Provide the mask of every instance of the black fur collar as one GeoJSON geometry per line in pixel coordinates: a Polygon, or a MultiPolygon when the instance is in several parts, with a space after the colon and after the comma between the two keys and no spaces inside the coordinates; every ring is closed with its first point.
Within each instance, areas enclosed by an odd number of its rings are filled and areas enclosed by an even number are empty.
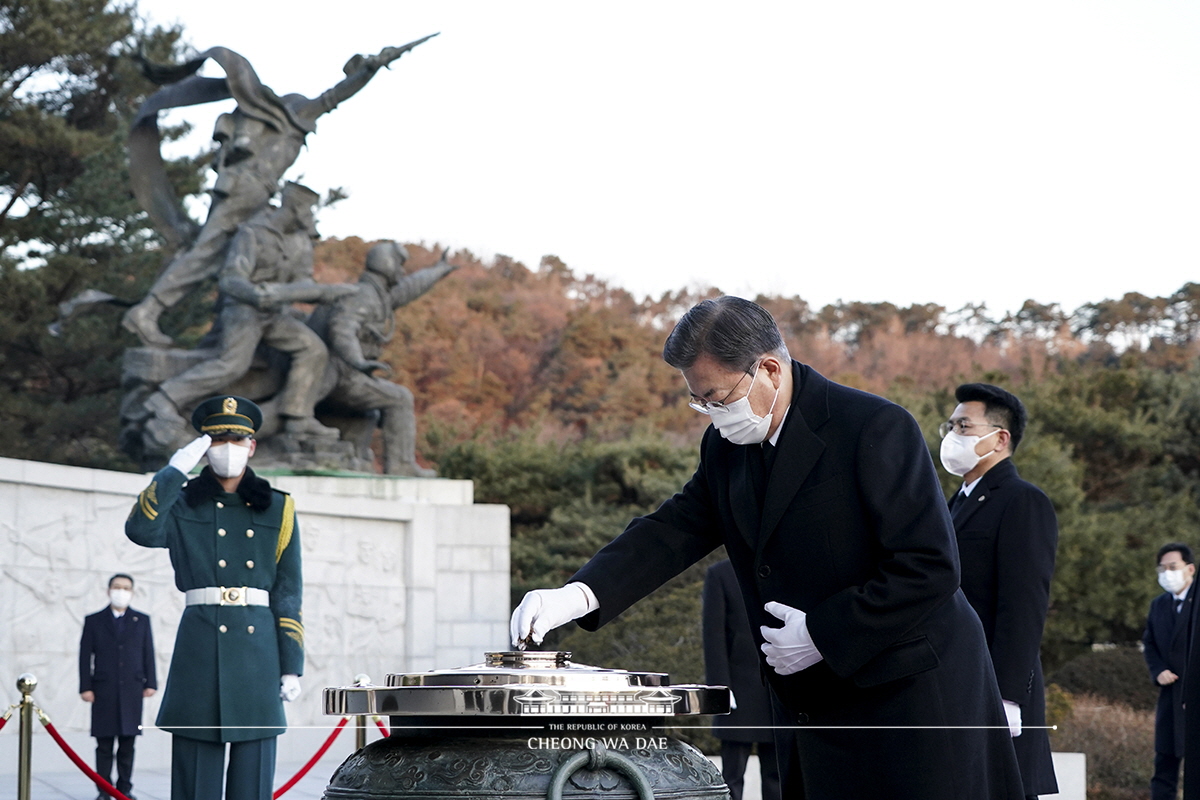
{"type": "MultiPolygon", "coordinates": [[[[272,492],[269,482],[257,476],[248,466],[237,488],[237,494],[256,511],[263,511],[270,507],[272,499],[272,492]]],[[[194,507],[225,492],[210,467],[206,466],[199,476],[190,479],[183,489],[184,497],[189,507],[194,507]]]]}

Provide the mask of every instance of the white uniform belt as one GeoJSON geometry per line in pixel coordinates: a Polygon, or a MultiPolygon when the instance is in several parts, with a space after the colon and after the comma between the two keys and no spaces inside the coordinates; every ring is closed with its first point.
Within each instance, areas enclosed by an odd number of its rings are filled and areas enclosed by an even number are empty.
{"type": "Polygon", "coordinates": [[[204,587],[185,590],[186,606],[199,605],[269,606],[269,591],[251,587],[204,587]]]}

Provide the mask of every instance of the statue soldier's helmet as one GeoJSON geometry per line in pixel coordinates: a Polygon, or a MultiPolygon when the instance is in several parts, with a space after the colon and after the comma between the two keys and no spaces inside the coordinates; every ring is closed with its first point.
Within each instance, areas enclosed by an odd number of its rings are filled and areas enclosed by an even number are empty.
{"type": "Polygon", "coordinates": [[[209,398],[198,405],[192,415],[191,421],[194,428],[201,434],[251,437],[261,427],[263,418],[261,410],[257,404],[243,397],[226,395],[209,398]]]}
{"type": "Polygon", "coordinates": [[[403,275],[403,267],[409,258],[409,254],[406,248],[398,242],[386,241],[375,245],[368,252],[365,263],[365,268],[380,275],[385,278],[389,285],[395,285],[403,275]]]}

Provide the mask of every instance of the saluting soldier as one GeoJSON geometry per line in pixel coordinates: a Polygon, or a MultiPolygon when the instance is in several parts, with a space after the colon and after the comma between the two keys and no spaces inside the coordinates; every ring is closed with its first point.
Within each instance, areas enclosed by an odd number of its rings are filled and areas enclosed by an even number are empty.
{"type": "Polygon", "coordinates": [[[157,725],[172,733],[172,800],[221,800],[223,776],[226,800],[271,800],[277,737],[287,725],[281,701],[297,698],[303,666],[302,585],[300,545],[293,500],[246,467],[257,446],[253,437],[263,421],[261,410],[252,401],[236,396],[218,396],[200,403],[191,419],[201,436],[178,451],[141,494],[126,524],[127,537],[141,546],[168,548],[178,589],[186,593],[186,607],[180,622],[157,725]],[[209,464],[189,481],[189,474],[203,457],[209,464]],[[229,746],[228,772],[225,776],[226,742],[229,746]]]}

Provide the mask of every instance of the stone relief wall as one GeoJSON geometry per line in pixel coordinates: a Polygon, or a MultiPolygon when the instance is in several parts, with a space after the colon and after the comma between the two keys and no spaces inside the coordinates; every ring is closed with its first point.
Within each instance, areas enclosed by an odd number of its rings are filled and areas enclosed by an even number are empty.
{"type": "MultiPolygon", "coordinates": [[[[482,661],[484,651],[507,649],[509,598],[509,526],[506,506],[473,504],[470,481],[377,477],[265,476],[296,499],[303,548],[306,665],[301,698],[286,707],[291,730],[279,739],[279,765],[307,760],[338,720],[322,715],[321,689],[350,683],[359,672],[382,684],[386,674],[461,666],[482,661]]],[[[0,701],[5,706],[20,699],[14,683],[21,672],[35,673],[40,683],[33,696],[76,750],[89,761],[95,745],[88,735],[90,708],[78,697],[78,646],[83,617],[106,606],[106,580],[116,571],[131,573],[136,581],[132,607],[152,615],[160,688],[164,683],[184,598],[175,588],[167,551],[137,547],[125,538],[122,524],[148,477],[0,458],[0,606],[6,613],[0,629],[0,701]]],[[[138,770],[169,765],[169,735],[148,729],[137,747],[138,770]]],[[[36,722],[34,769],[65,771],[73,768],[36,722]]],[[[16,764],[16,735],[0,737],[0,763],[16,764]]],[[[143,724],[153,725],[159,696],[148,699],[143,724]]],[[[335,753],[352,750],[353,734],[343,732],[335,753]]]]}

